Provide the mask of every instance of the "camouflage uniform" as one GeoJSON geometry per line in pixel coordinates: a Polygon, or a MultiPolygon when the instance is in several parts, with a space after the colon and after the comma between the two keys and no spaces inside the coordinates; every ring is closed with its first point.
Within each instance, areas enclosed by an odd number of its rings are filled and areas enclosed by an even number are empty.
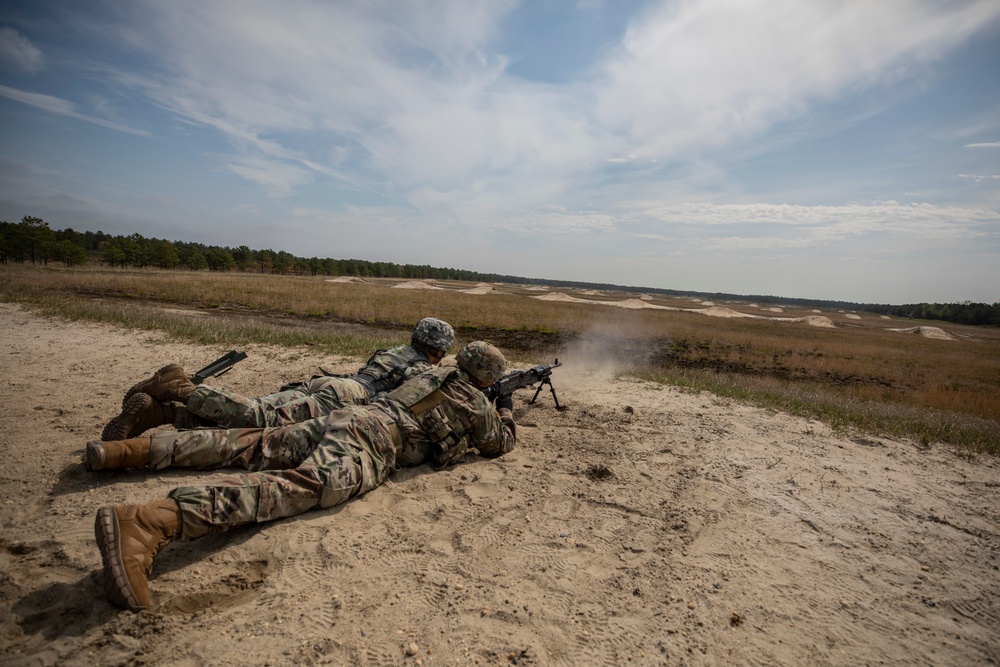
{"type": "Polygon", "coordinates": [[[329,508],[381,485],[397,467],[419,465],[430,460],[439,467],[455,462],[469,449],[476,449],[482,456],[497,457],[513,449],[515,442],[515,426],[509,410],[496,411],[481,390],[469,383],[467,374],[455,367],[431,368],[366,406],[348,406],[320,418],[275,428],[207,429],[153,434],[150,465],[156,469],[171,466],[209,468],[237,465],[253,472],[229,474],[206,486],[187,486],[174,489],[168,495],[179,503],[182,519],[181,538],[188,540],[241,525],[296,515],[314,507],[329,508]]]}
{"type": "Polygon", "coordinates": [[[214,425],[230,428],[254,428],[282,426],[324,416],[344,406],[366,404],[377,393],[392,390],[405,380],[432,367],[425,355],[408,345],[400,345],[389,349],[377,351],[355,375],[343,376],[317,376],[308,381],[285,386],[278,392],[258,398],[249,398],[228,390],[202,386],[197,387],[183,408],[176,410],[174,427],[182,429],[214,425]]]}

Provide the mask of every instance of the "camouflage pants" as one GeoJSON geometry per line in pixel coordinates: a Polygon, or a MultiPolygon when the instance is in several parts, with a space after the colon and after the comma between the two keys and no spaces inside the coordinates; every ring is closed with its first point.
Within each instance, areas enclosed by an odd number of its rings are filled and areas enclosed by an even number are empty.
{"type": "Polygon", "coordinates": [[[249,398],[228,390],[199,386],[189,399],[184,409],[178,410],[174,425],[178,428],[200,428],[207,424],[230,428],[258,428],[282,426],[325,416],[335,410],[348,405],[366,404],[370,397],[366,388],[354,379],[334,377],[319,377],[287,389],[258,398],[249,398]]]}
{"type": "Polygon", "coordinates": [[[399,442],[392,419],[376,408],[350,406],[325,417],[276,428],[254,429],[206,429],[158,433],[152,436],[151,466],[158,469],[170,466],[203,468],[242,467],[252,472],[225,475],[204,486],[186,486],[173,489],[168,496],[179,501],[182,517],[181,539],[188,540],[249,523],[258,523],[296,515],[315,507],[328,508],[371,490],[384,482],[395,468],[396,448],[399,442]]]}

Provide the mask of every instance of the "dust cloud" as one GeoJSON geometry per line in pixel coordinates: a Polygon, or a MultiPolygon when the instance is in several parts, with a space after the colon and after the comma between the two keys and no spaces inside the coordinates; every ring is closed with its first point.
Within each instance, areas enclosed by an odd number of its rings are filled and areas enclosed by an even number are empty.
{"type": "Polygon", "coordinates": [[[561,381],[578,384],[594,381],[612,382],[635,361],[634,342],[627,337],[623,331],[610,331],[603,326],[601,331],[591,330],[578,339],[569,344],[559,355],[559,360],[563,365],[557,372],[561,381]]]}

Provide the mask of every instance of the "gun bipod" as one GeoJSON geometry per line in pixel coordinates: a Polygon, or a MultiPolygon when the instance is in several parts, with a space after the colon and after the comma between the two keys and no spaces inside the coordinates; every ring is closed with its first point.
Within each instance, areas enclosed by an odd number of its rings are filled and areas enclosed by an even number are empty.
{"type": "Polygon", "coordinates": [[[564,409],[559,404],[558,398],[550,377],[545,377],[539,384],[533,397],[529,402],[529,404],[534,404],[543,386],[548,385],[554,400],[556,409],[560,411],[564,409]]]}

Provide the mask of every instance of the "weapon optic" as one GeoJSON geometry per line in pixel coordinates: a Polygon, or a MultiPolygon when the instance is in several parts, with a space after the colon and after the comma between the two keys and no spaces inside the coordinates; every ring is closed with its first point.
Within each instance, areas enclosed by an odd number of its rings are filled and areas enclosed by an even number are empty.
{"type": "Polygon", "coordinates": [[[548,385],[551,391],[557,410],[562,410],[551,379],[553,369],[562,365],[557,358],[553,364],[541,364],[526,370],[510,371],[483,391],[491,402],[495,401],[499,398],[510,395],[518,389],[539,383],[534,395],[528,404],[533,404],[537,398],[543,386],[548,385]]]}

